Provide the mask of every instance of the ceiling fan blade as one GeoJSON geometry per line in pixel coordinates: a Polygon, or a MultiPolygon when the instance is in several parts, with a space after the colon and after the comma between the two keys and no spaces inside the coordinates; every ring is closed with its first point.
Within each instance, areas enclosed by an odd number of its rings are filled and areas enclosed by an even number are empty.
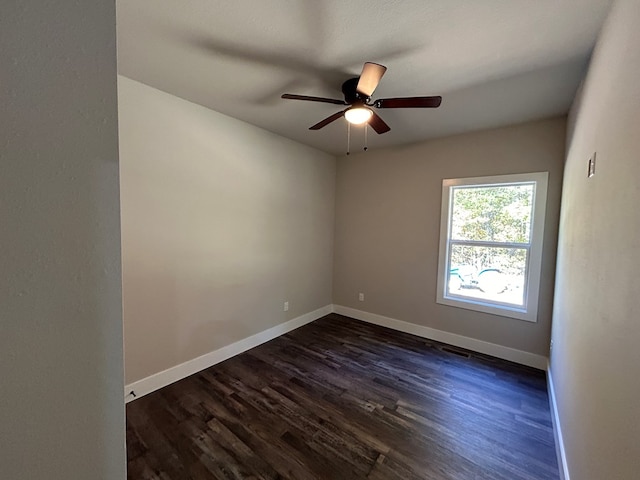
{"type": "Polygon", "coordinates": [[[363,67],[356,89],[358,93],[365,95],[369,97],[373,94],[379,83],[387,68],[382,65],[370,62],[366,62],[363,67]]]}
{"type": "Polygon", "coordinates": [[[344,115],[344,111],[342,111],[334,114],[326,118],[318,123],[314,125],[309,128],[311,130],[318,130],[322,128],[336,120],[340,118],[344,115]]]}
{"type": "Polygon", "coordinates": [[[368,122],[371,127],[376,133],[381,134],[388,132],[391,128],[382,120],[383,119],[374,112],[372,112],[372,115],[368,122]]]}
{"type": "Polygon", "coordinates": [[[325,98],[321,97],[310,96],[290,94],[283,94],[280,98],[287,99],[309,101],[334,104],[341,105],[348,105],[342,100],[325,98]]]}
{"type": "Polygon", "coordinates": [[[378,108],[436,108],[440,106],[442,100],[442,96],[432,96],[428,97],[415,97],[393,98],[376,100],[373,105],[378,108]]]}

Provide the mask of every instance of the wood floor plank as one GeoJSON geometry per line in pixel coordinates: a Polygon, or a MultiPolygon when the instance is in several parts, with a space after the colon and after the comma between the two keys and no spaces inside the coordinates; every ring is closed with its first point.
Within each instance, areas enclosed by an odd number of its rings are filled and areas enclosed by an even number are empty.
{"type": "Polygon", "coordinates": [[[444,351],[444,344],[332,314],[224,362],[127,404],[127,437],[128,479],[133,480],[199,480],[204,479],[307,480],[555,480],[559,478],[544,372],[468,351],[468,358],[444,351]]]}

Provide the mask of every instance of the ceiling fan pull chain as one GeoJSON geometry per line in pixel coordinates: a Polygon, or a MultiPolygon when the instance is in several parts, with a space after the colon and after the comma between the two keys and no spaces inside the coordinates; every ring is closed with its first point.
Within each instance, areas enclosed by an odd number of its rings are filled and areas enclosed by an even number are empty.
{"type": "Polygon", "coordinates": [[[351,127],[351,123],[347,122],[348,129],[347,132],[347,150],[346,155],[350,155],[350,145],[351,127]]]}
{"type": "Polygon", "coordinates": [[[363,150],[366,152],[368,149],[368,125],[366,122],[364,125],[364,146],[363,150]]]}

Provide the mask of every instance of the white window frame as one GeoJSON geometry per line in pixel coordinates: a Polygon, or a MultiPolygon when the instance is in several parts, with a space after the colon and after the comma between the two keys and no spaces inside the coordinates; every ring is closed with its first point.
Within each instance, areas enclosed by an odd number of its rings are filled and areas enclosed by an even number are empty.
{"type": "MultiPolygon", "coordinates": [[[[537,316],[541,269],[548,179],[548,172],[537,172],[532,173],[443,180],[437,290],[436,303],[533,322],[537,322],[537,316]],[[524,297],[524,307],[447,293],[447,287],[449,276],[449,255],[451,248],[451,223],[453,187],[460,186],[505,186],[531,183],[535,184],[531,227],[527,269],[525,276],[524,297]]],[[[517,246],[502,242],[465,242],[455,241],[456,244],[467,243],[471,245],[488,246],[517,246]]],[[[521,243],[516,247],[521,248],[521,243]]]]}

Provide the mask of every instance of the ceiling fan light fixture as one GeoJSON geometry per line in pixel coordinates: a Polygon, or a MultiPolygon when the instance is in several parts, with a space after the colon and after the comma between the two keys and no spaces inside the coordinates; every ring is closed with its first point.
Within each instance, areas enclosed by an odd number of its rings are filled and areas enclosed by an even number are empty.
{"type": "Polygon", "coordinates": [[[365,123],[372,117],[373,113],[371,109],[364,107],[355,107],[349,109],[345,111],[344,115],[347,121],[352,124],[359,125],[365,123]]]}

